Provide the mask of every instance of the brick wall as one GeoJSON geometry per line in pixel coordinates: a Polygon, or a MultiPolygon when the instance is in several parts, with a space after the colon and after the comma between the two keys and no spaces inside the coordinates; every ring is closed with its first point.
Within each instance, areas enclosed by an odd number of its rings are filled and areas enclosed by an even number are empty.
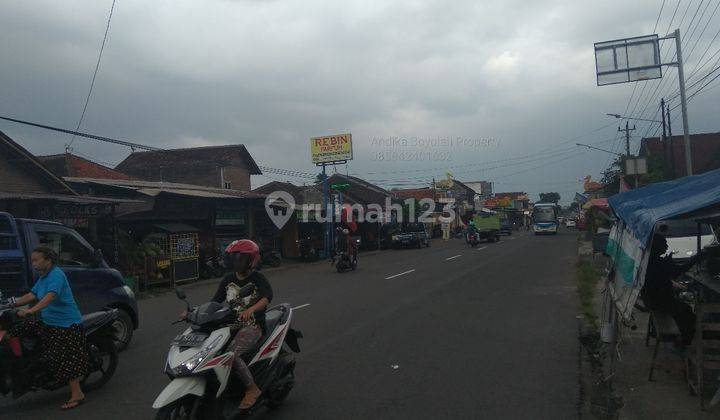
{"type": "Polygon", "coordinates": [[[249,191],[250,189],[250,175],[248,170],[244,167],[239,167],[234,166],[223,168],[223,177],[226,182],[230,182],[232,189],[238,190],[249,191]]]}

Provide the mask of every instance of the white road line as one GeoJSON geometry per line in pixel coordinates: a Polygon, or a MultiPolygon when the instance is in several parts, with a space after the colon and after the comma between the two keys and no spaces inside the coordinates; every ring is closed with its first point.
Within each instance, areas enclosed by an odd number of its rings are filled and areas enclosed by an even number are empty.
{"type": "Polygon", "coordinates": [[[301,305],[291,308],[294,310],[300,309],[310,306],[310,303],[306,303],[306,304],[301,305]]]}
{"type": "Polygon", "coordinates": [[[400,276],[411,273],[415,271],[416,271],[416,269],[412,269],[407,271],[393,275],[390,276],[385,278],[385,280],[387,280],[400,276]]]}
{"type": "Polygon", "coordinates": [[[479,250],[477,251],[485,249],[488,247],[486,246],[482,247],[476,249],[479,250]]]}
{"type": "Polygon", "coordinates": [[[508,239],[512,240],[517,239],[515,237],[511,237],[508,239]]]}
{"type": "Polygon", "coordinates": [[[459,254],[451,257],[446,258],[446,261],[448,261],[459,257],[463,254],[459,254]]]}

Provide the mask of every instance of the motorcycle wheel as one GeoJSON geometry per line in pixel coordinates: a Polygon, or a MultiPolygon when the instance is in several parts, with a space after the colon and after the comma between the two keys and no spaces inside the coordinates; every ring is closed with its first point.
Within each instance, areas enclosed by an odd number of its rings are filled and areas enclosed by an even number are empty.
{"type": "Polygon", "coordinates": [[[108,382],[116,370],[119,358],[117,347],[112,337],[108,335],[104,335],[97,337],[89,338],[87,347],[89,354],[89,363],[88,372],[81,381],[82,391],[92,391],[100,388],[108,382]]]}
{"type": "Polygon", "coordinates": [[[188,396],[175,401],[167,406],[161,408],[156,415],[155,420],[190,420],[198,418],[193,415],[193,410],[196,414],[199,410],[200,399],[196,397],[192,397],[188,396]]]}
{"type": "Polygon", "coordinates": [[[272,267],[279,267],[281,264],[281,259],[277,257],[274,256],[270,259],[269,264],[272,267]]]}

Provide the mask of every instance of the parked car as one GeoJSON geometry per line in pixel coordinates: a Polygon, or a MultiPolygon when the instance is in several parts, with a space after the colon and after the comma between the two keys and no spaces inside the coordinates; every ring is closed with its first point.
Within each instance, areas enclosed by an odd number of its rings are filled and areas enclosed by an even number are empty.
{"type": "Polygon", "coordinates": [[[108,266],[99,249],[95,249],[76,231],[59,223],[49,221],[15,218],[9,213],[0,212],[0,289],[4,296],[20,296],[30,291],[36,280],[36,276],[30,262],[30,255],[33,249],[41,245],[48,246],[58,252],[59,259],[58,265],[66,275],[80,310],[82,314],[88,314],[108,308],[118,308],[118,316],[113,324],[119,349],[127,346],[139,324],[138,308],[133,291],[126,285],[120,272],[108,266]]]}
{"type": "Polygon", "coordinates": [[[567,219],[565,222],[565,227],[568,228],[575,228],[577,227],[576,222],[575,220],[571,219],[567,219]]]}
{"type": "Polygon", "coordinates": [[[413,247],[422,248],[423,246],[430,247],[430,237],[426,230],[424,223],[407,223],[402,226],[400,232],[392,236],[392,241],[393,247],[398,248],[413,247]]]}
{"type": "MultiPolygon", "coordinates": [[[[665,256],[672,254],[673,261],[681,262],[690,258],[697,253],[697,241],[698,227],[696,223],[692,221],[680,220],[667,220],[661,225],[659,230],[666,238],[668,245],[668,249],[665,256]]],[[[702,249],[718,242],[710,226],[706,224],[700,224],[700,245],[702,249]]]]}

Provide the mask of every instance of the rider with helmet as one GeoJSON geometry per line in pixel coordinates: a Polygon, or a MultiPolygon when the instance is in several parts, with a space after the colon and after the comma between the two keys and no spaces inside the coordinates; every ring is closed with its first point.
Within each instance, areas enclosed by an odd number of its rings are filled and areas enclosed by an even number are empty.
{"type": "Polygon", "coordinates": [[[212,300],[219,303],[227,302],[238,314],[237,332],[234,339],[235,357],[233,364],[235,372],[246,387],[246,392],[240,404],[240,409],[245,410],[253,406],[262,392],[257,386],[247,365],[242,359],[242,355],[254,348],[265,332],[265,309],[273,297],[273,291],[267,279],[260,273],[256,269],[260,260],[260,253],[258,245],[250,240],[236,240],[225,249],[225,259],[226,267],[231,268],[234,272],[227,275],[221,282],[212,300]],[[249,283],[253,283],[254,289],[249,296],[239,296],[235,292],[249,283]]]}

